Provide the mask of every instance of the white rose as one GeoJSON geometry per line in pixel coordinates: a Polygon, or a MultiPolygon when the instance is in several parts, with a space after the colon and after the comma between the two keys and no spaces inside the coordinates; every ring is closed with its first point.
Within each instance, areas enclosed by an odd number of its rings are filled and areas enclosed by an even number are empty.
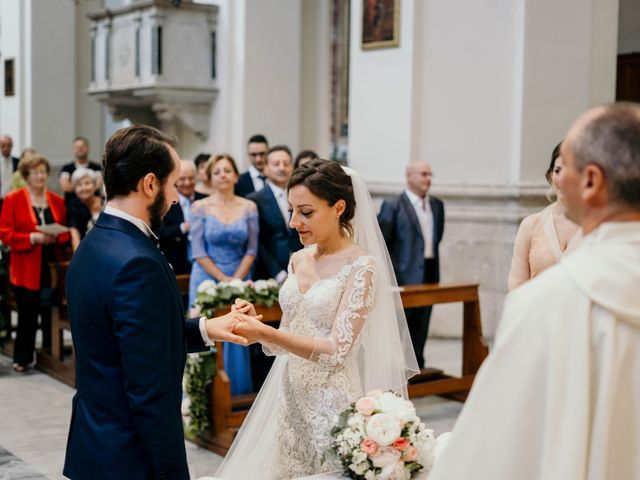
{"type": "Polygon", "coordinates": [[[214,281],[210,280],[203,280],[205,281],[201,282],[197,288],[197,292],[199,293],[203,292],[207,292],[207,294],[212,295],[207,291],[210,289],[214,289],[214,293],[215,291],[216,285],[214,281]]]}
{"type": "Polygon", "coordinates": [[[365,473],[365,480],[374,480],[375,478],[375,472],[372,470],[370,470],[365,473]]]}
{"type": "Polygon", "coordinates": [[[387,446],[385,447],[380,447],[376,453],[371,459],[373,466],[379,468],[383,468],[395,465],[400,459],[401,452],[392,447],[387,446]]]}
{"type": "Polygon", "coordinates": [[[279,287],[279,284],[277,280],[273,278],[266,280],[267,286],[270,288],[275,288],[279,287]]]}
{"type": "Polygon", "coordinates": [[[367,456],[362,450],[358,449],[357,449],[353,451],[352,456],[352,462],[355,463],[359,463],[364,462],[367,460],[367,456]]]}
{"type": "Polygon", "coordinates": [[[350,465],[349,468],[358,475],[362,475],[369,469],[369,465],[368,462],[361,462],[359,463],[355,463],[350,465]]]}
{"type": "Polygon", "coordinates": [[[215,286],[213,287],[207,288],[207,289],[203,291],[208,295],[214,297],[212,296],[216,296],[217,292],[217,290],[215,286]]]}
{"type": "Polygon", "coordinates": [[[369,420],[366,427],[367,436],[373,440],[379,445],[384,446],[389,445],[401,435],[401,424],[399,420],[390,415],[381,413],[373,415],[369,420]]]}
{"type": "Polygon", "coordinates": [[[386,392],[377,399],[377,401],[381,411],[389,415],[393,415],[405,423],[416,419],[416,413],[415,408],[412,403],[403,399],[390,392],[386,392]]]}
{"type": "Polygon", "coordinates": [[[240,279],[234,278],[229,282],[229,286],[236,289],[244,289],[245,285],[245,283],[244,281],[240,279]]]}
{"type": "Polygon", "coordinates": [[[262,279],[260,280],[255,281],[253,286],[255,291],[259,293],[268,290],[269,286],[267,281],[262,279]]]}
{"type": "MultiPolygon", "coordinates": [[[[418,461],[427,469],[433,466],[433,465],[437,459],[438,449],[438,442],[435,438],[431,429],[428,429],[420,433],[425,435],[420,440],[418,447],[418,461]]],[[[445,438],[443,443],[447,443],[445,438]]]]}

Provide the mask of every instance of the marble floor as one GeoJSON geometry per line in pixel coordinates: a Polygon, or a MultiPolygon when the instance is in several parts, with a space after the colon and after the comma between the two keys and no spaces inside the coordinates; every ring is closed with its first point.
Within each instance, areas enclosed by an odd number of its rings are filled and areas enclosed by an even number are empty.
{"type": "MultiPolygon", "coordinates": [[[[16,374],[11,368],[11,359],[0,354],[0,480],[24,480],[62,479],[62,471],[73,389],[42,373],[32,369],[26,374],[16,374]]],[[[450,430],[461,409],[460,403],[435,397],[427,397],[414,400],[418,412],[423,421],[438,434],[450,430]]],[[[461,342],[456,340],[430,339],[427,345],[427,355],[428,363],[443,369],[448,373],[459,374],[461,366],[461,342]]],[[[213,474],[222,460],[220,456],[198,447],[187,441],[186,446],[190,471],[193,479],[213,474]]]]}

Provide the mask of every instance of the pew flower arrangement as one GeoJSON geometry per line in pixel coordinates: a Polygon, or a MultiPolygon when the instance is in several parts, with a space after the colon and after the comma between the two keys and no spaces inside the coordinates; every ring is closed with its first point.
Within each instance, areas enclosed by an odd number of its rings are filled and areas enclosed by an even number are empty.
{"type": "Polygon", "coordinates": [[[215,309],[227,307],[234,302],[236,298],[241,298],[254,304],[269,307],[273,306],[277,302],[280,285],[275,279],[251,281],[246,281],[235,279],[228,282],[224,281],[217,283],[211,280],[205,280],[197,287],[196,305],[202,313],[208,317],[214,316],[215,309]]]}
{"type": "Polygon", "coordinates": [[[416,473],[422,470],[431,468],[436,458],[437,442],[431,429],[427,429],[417,415],[413,404],[394,392],[377,390],[371,392],[354,402],[338,416],[337,423],[331,431],[331,442],[328,456],[339,463],[347,477],[360,480],[386,479],[391,480],[408,480],[416,473]]]}
{"type": "MultiPolygon", "coordinates": [[[[209,387],[215,372],[215,355],[213,351],[188,355],[185,372],[183,389],[186,395],[183,400],[182,413],[187,436],[194,437],[200,436],[208,430],[210,423],[209,387]]],[[[202,314],[210,318],[215,316],[215,309],[225,309],[234,302],[236,298],[242,298],[256,305],[271,307],[277,302],[280,285],[275,279],[251,281],[234,280],[227,282],[221,282],[217,283],[211,280],[205,280],[198,286],[195,304],[196,309],[202,314]]]]}

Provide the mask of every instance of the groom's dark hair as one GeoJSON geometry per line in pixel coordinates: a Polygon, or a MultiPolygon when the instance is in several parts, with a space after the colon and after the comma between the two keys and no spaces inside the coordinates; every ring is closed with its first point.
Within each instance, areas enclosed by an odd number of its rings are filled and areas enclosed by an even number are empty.
{"type": "Polygon", "coordinates": [[[108,200],[120,196],[125,196],[136,190],[140,179],[149,173],[153,173],[163,185],[175,166],[168,149],[167,145],[175,147],[176,143],[175,139],[155,128],[144,125],[134,125],[117,130],[107,141],[103,158],[103,168],[104,182],[108,200]]]}

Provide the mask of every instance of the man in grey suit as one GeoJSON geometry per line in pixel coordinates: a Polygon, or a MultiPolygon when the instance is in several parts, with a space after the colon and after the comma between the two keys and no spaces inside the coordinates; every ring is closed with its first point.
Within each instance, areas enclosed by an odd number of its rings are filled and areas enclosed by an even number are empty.
{"type": "MultiPolygon", "coordinates": [[[[442,201],[428,194],[431,185],[432,169],[426,161],[413,161],[407,166],[406,173],[407,186],[404,192],[397,197],[384,201],[378,217],[379,224],[390,254],[398,284],[403,285],[430,283],[439,283],[439,244],[442,238],[444,229],[444,207],[442,201]]],[[[427,338],[432,306],[408,309],[404,309],[414,349],[420,368],[424,368],[424,348],[427,338]]]]}

